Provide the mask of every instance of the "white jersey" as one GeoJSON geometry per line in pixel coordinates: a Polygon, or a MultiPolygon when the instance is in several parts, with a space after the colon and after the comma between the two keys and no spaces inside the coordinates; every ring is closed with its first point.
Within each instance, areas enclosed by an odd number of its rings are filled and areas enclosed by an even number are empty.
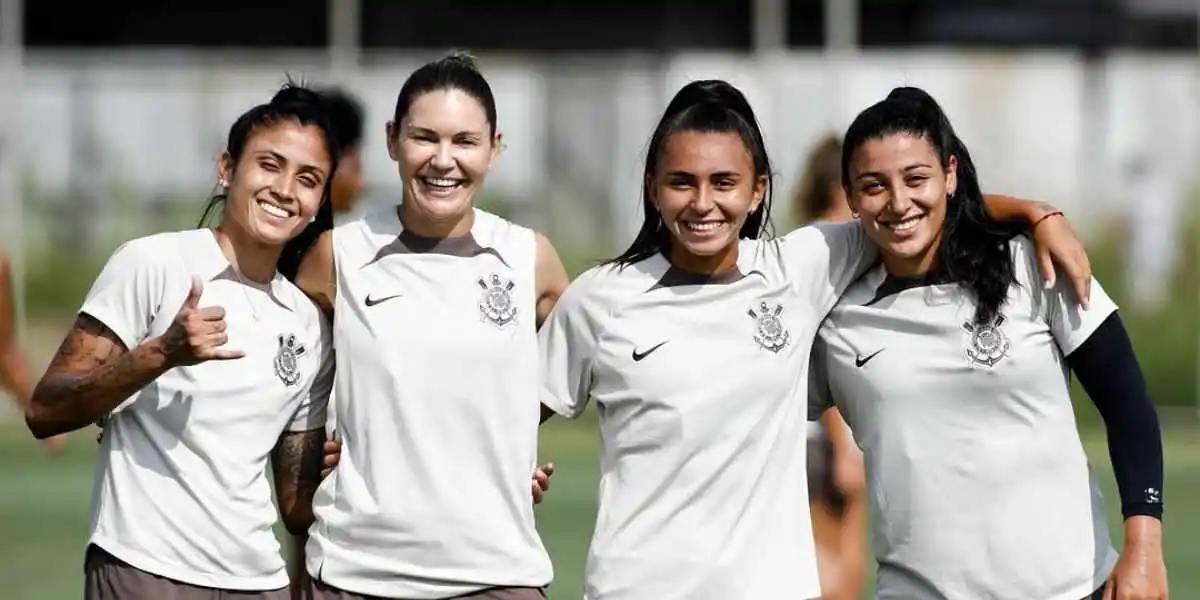
{"type": "Polygon", "coordinates": [[[1109,541],[1104,503],[1078,436],[1069,390],[1069,371],[1063,357],[1078,348],[1116,307],[1096,282],[1091,283],[1091,310],[1080,310],[1067,277],[1059,277],[1055,288],[1045,290],[1030,240],[1021,236],[1010,242],[1017,279],[996,323],[974,326],[974,297],[956,283],[924,285],[889,278],[881,266],[853,284],[821,329],[813,364],[814,408],[821,409],[832,399],[850,425],[864,455],[869,490],[871,541],[879,566],[876,586],[879,600],[939,600],[947,598],[987,598],[995,600],[1079,600],[1101,587],[1118,558],[1109,541]]]}
{"type": "Polygon", "coordinates": [[[546,586],[553,576],[550,561],[536,530],[529,482],[536,462],[539,420],[535,290],[536,234],[479,210],[469,236],[432,241],[403,231],[394,207],[335,228],[333,237],[336,284],[335,318],[337,430],[344,443],[341,462],[319,489],[313,507],[318,521],[309,534],[308,567],[312,575],[331,585],[354,593],[393,598],[445,598],[496,586],[546,586]]]}
{"type": "Polygon", "coordinates": [[[273,529],[278,515],[266,469],[269,456],[281,432],[321,429],[329,383],[329,330],[315,304],[279,274],[268,286],[244,282],[223,255],[212,230],[202,229],[153,235],[127,242],[113,254],[79,310],[102,323],[130,349],[165,332],[184,303],[195,275],[205,284],[199,307],[219,306],[225,308],[229,348],[245,352],[245,357],[170,369],[121,405],[107,420],[98,459],[93,494],[90,542],[140,570],[188,584],[231,590],[271,590],[287,586],[288,578],[273,529]]]}
{"type": "Polygon", "coordinates": [[[750,600],[820,596],[806,481],[807,372],[811,345],[819,324],[845,287],[874,257],[857,222],[802,228],[777,241],[742,240],[736,270],[710,279],[680,272],[660,254],[622,269],[610,265],[591,269],[571,284],[540,333],[545,392],[542,401],[562,415],[576,417],[593,397],[599,408],[602,448],[599,512],[588,558],[584,595],[592,600],[750,600]]]}

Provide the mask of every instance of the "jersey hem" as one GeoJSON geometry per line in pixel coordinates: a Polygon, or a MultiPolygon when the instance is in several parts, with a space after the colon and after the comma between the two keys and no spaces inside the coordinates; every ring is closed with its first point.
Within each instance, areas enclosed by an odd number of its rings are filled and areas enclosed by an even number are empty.
{"type": "Polygon", "coordinates": [[[289,586],[290,581],[285,568],[281,567],[277,573],[268,576],[246,577],[197,573],[187,569],[162,563],[102,536],[92,536],[88,543],[95,545],[114,557],[139,570],[184,584],[225,590],[258,592],[279,590],[289,586]]]}

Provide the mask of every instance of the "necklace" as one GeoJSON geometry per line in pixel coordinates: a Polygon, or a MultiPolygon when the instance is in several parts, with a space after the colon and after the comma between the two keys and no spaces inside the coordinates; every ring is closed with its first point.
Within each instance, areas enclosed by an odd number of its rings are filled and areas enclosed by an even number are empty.
{"type": "MultiPolygon", "coordinates": [[[[249,290],[250,288],[259,289],[259,286],[251,283],[245,278],[237,266],[230,264],[231,268],[236,278],[241,285],[242,291],[255,322],[261,321],[255,302],[252,299],[249,290]]],[[[270,283],[267,283],[264,291],[269,294],[270,292],[270,283]]]]}

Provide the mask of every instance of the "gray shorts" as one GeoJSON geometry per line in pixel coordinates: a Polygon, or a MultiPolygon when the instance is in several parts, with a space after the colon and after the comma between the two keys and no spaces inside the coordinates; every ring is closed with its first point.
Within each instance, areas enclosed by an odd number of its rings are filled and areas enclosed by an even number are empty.
{"type": "Polygon", "coordinates": [[[118,559],[97,546],[91,544],[87,549],[85,561],[85,600],[291,600],[288,588],[264,591],[230,591],[187,584],[142,571],[118,559]]]}
{"type": "MultiPolygon", "coordinates": [[[[452,600],[546,600],[545,592],[541,588],[519,587],[497,587],[483,590],[479,592],[461,596],[457,596],[452,600]]],[[[305,600],[398,600],[358,594],[343,591],[315,580],[314,579],[305,600]]]]}

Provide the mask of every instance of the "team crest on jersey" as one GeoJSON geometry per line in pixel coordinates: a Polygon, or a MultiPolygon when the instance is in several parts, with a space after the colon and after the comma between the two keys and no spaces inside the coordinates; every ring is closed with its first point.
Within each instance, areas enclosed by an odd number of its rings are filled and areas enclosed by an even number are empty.
{"type": "Polygon", "coordinates": [[[299,360],[307,351],[304,345],[296,339],[294,334],[280,334],[277,339],[279,344],[274,361],[274,369],[276,374],[286,387],[294,385],[300,380],[299,365],[299,360]]]}
{"type": "Polygon", "coordinates": [[[503,327],[516,321],[518,310],[514,304],[512,291],[515,285],[511,280],[505,279],[493,272],[486,278],[480,278],[477,282],[483,291],[479,303],[479,307],[481,320],[489,321],[498,327],[503,327]]]}
{"type": "Polygon", "coordinates": [[[790,333],[786,330],[780,317],[783,308],[781,304],[771,306],[765,301],[761,301],[757,307],[757,312],[754,307],[748,310],[748,314],[755,321],[756,329],[754,340],[761,347],[776,354],[790,342],[790,333]]]}
{"type": "Polygon", "coordinates": [[[965,352],[969,363],[974,366],[990,368],[996,365],[1008,355],[1011,344],[1001,327],[1005,320],[1004,315],[998,315],[992,323],[981,326],[969,321],[963,323],[965,352]]]}

